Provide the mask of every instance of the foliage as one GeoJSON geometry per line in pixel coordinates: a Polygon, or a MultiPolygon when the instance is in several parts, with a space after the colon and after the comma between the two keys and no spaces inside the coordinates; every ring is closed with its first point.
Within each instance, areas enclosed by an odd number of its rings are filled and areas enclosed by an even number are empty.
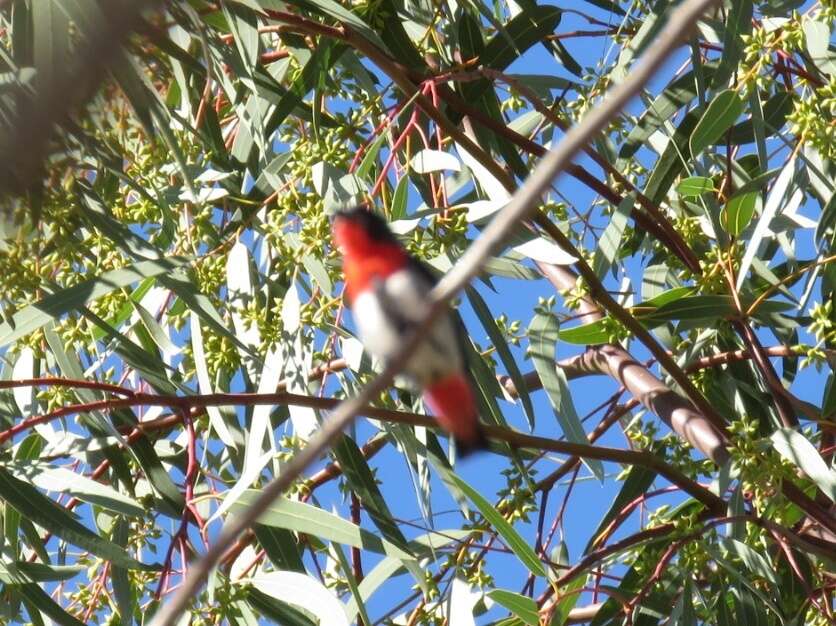
{"type": "MultiPolygon", "coordinates": [[[[364,357],[343,308],[340,260],[330,241],[329,215],[341,206],[368,199],[387,217],[410,251],[442,273],[454,264],[546,151],[648,50],[675,2],[472,2],[295,0],[172,1],[148,8],[103,75],[67,59],[87,58],[114,15],[97,0],[14,0],[0,4],[0,114],[7,134],[50,93],[50,85],[84,83],[90,92],[56,128],[36,176],[4,191],[0,227],[0,615],[3,622],[140,624],[156,610],[224,524],[300,449],[334,405],[374,377],[380,366],[364,357]]],[[[229,553],[191,609],[194,624],[429,623],[534,624],[811,624],[833,623],[836,390],[834,360],[836,75],[835,2],[726,0],[686,41],[679,56],[558,181],[529,228],[520,227],[459,302],[483,420],[492,425],[493,451],[460,464],[430,424],[414,389],[399,380],[336,446],[229,553]],[[660,370],[647,354],[673,358],[660,370]]],[[[27,145],[1,155],[10,170],[27,145]]]]}

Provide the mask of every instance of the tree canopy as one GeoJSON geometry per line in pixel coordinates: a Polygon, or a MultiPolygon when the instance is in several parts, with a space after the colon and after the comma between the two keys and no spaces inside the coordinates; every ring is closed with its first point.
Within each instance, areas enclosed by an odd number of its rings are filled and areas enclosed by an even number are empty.
{"type": "Polygon", "coordinates": [[[0,12],[0,622],[148,625],[227,527],[278,477],[289,487],[224,553],[187,609],[192,624],[403,624],[472,625],[833,624],[836,563],[836,319],[832,300],[836,282],[836,53],[834,0],[714,1],[693,28],[677,14],[700,1],[620,1],[238,0],[7,0],[0,12]],[[470,262],[466,252],[518,201],[536,205],[509,229],[453,301],[491,450],[462,461],[424,408],[419,391],[399,377],[375,393],[348,427],[305,469],[291,461],[350,399],[378,379],[384,365],[365,355],[344,300],[340,257],[331,240],[330,215],[363,201],[384,216],[408,250],[442,276],[470,262]],[[582,152],[526,201],[523,182],[619,88],[635,96],[584,141],[582,152]],[[653,55],[667,59],[644,85],[640,64],[653,55]]]}

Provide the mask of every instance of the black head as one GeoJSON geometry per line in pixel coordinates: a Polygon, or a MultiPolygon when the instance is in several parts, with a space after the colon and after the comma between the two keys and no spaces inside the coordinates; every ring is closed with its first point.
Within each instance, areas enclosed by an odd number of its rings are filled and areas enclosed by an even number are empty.
{"type": "Polygon", "coordinates": [[[335,226],[341,222],[345,224],[349,224],[365,233],[372,241],[381,242],[397,242],[387,223],[381,216],[361,205],[350,209],[337,211],[335,214],[334,221],[335,226]]]}

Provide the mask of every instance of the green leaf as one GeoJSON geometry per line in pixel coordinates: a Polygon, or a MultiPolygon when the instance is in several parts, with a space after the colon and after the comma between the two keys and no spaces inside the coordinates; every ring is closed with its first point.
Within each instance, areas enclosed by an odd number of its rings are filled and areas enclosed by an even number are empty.
{"type": "MultiPolygon", "coordinates": [[[[281,498],[274,502],[258,520],[259,524],[281,528],[311,535],[324,540],[333,541],[378,553],[396,557],[404,561],[413,560],[413,557],[390,542],[381,538],[349,521],[311,505],[281,498]]],[[[246,490],[230,507],[231,511],[241,511],[251,504],[261,493],[257,490],[246,490]]]]}
{"type": "Polygon", "coordinates": [[[237,51],[243,62],[242,67],[246,69],[252,68],[258,63],[260,38],[258,31],[258,22],[255,14],[251,11],[244,10],[243,7],[234,4],[224,3],[220,6],[227,18],[237,51]]]}
{"type": "Polygon", "coordinates": [[[345,556],[339,544],[333,543],[331,545],[333,552],[337,556],[337,560],[343,573],[344,579],[348,585],[351,596],[355,603],[362,624],[372,624],[367,612],[366,606],[359,590],[357,580],[353,574],[352,568],[345,556]]]}
{"type": "Polygon", "coordinates": [[[150,312],[134,300],[130,299],[129,303],[139,316],[142,323],[150,335],[156,345],[165,356],[173,356],[179,353],[179,348],[173,343],[168,334],[150,312]]]}
{"type": "Polygon", "coordinates": [[[608,329],[604,320],[597,320],[597,321],[566,329],[561,328],[558,333],[559,340],[578,345],[596,345],[608,342],[610,334],[608,329]]]}
{"type": "MultiPolygon", "coordinates": [[[[749,99],[751,114],[751,123],[753,135],[756,146],[756,152],[758,160],[758,165],[761,170],[766,170],[769,162],[769,157],[766,144],[766,132],[764,118],[764,110],[758,90],[750,90],[749,99]]],[[[734,126],[731,132],[734,131],[734,126]]]]}
{"type": "Polygon", "coordinates": [[[670,615],[669,626],[697,626],[698,624],[693,604],[693,592],[691,580],[686,577],[684,587],[670,615]]]}
{"type": "Polygon", "coordinates": [[[85,624],[67,612],[48,595],[40,586],[30,583],[18,585],[16,588],[23,598],[24,598],[41,612],[41,613],[62,626],[85,626],[85,624]]]}
{"type": "Polygon", "coordinates": [[[720,64],[712,84],[715,90],[725,87],[733,73],[738,70],[738,65],[745,49],[743,38],[752,32],[753,0],[733,0],[725,24],[723,43],[723,51],[720,64]]]}
{"type": "Polygon", "coordinates": [[[32,22],[33,54],[33,60],[37,73],[37,83],[40,90],[44,90],[57,81],[61,83],[68,68],[67,60],[72,57],[71,51],[72,45],[70,34],[70,16],[60,0],[45,0],[31,5],[32,22]]]}
{"type": "Polygon", "coordinates": [[[732,587],[732,594],[736,596],[735,609],[736,619],[735,624],[745,624],[748,626],[770,626],[772,621],[764,608],[763,594],[756,593],[755,590],[747,585],[736,585],[732,587]]]}
{"type": "Polygon", "coordinates": [[[276,599],[261,591],[250,586],[247,590],[247,601],[258,613],[273,620],[274,622],[283,626],[322,626],[305,612],[295,607],[276,599]]]}
{"type": "Polygon", "coordinates": [[[715,191],[713,179],[699,176],[694,176],[682,180],[677,186],[677,192],[684,197],[697,197],[702,194],[715,191]]]}
{"type": "Polygon", "coordinates": [[[787,428],[782,428],[774,432],[770,437],[774,446],[781,456],[795,465],[807,475],[831,501],[836,502],[836,470],[828,466],[815,447],[805,436],[795,430],[787,428]]]}
{"type": "Polygon", "coordinates": [[[85,566],[79,565],[68,566],[58,565],[50,565],[42,563],[21,561],[13,562],[0,562],[0,581],[10,584],[18,584],[24,582],[48,582],[69,580],[85,570],[85,566]]]}
{"type": "Polygon", "coordinates": [[[729,552],[738,556],[746,568],[751,572],[759,576],[777,587],[779,583],[775,571],[775,566],[770,562],[768,558],[748,545],[740,541],[730,538],[722,538],[722,543],[729,552]]]}
{"type": "Polygon", "coordinates": [[[829,233],[836,223],[836,193],[833,193],[825,206],[823,207],[815,233],[815,238],[817,242],[822,243],[825,241],[829,233]]]}
{"type": "Polygon", "coordinates": [[[602,534],[625,507],[647,491],[652,484],[656,476],[655,471],[637,465],[631,467],[618,494],[611,504],[609,509],[599,523],[595,531],[592,535],[583,553],[588,554],[596,545],[602,534]]]}
{"type": "Polygon", "coordinates": [[[526,568],[536,576],[546,576],[546,571],[537,555],[531,547],[490,503],[472,487],[457,475],[452,474],[452,479],[461,491],[463,491],[502,538],[505,543],[517,556],[526,568]]]}
{"type": "Polygon", "coordinates": [[[739,194],[734,196],[726,203],[721,212],[721,222],[726,231],[731,235],[737,237],[744,231],[750,222],[754,214],[757,201],[760,196],[758,192],[747,192],[749,193],[739,194]]]}
{"type": "MultiPolygon", "coordinates": [[[[131,626],[133,622],[133,614],[136,603],[136,590],[130,579],[128,570],[118,565],[113,565],[111,575],[111,582],[120,619],[120,626],[131,626]]],[[[127,521],[123,518],[118,518],[114,523],[112,538],[115,543],[123,547],[127,545],[130,527],[127,521]]]]}
{"type": "Polygon", "coordinates": [[[518,255],[512,251],[512,254],[504,257],[493,257],[488,259],[484,264],[482,269],[487,274],[521,280],[534,280],[541,279],[542,275],[523,264],[520,259],[514,258],[518,255]]]}
{"type": "MultiPolygon", "coordinates": [[[[719,319],[737,314],[733,298],[729,296],[714,294],[687,296],[664,305],[647,315],[642,317],[643,321],[653,322],[679,320],[719,319]]],[[[764,303],[771,312],[778,312],[793,308],[793,304],[777,301],[770,301],[764,303]]],[[[748,299],[742,297],[741,304],[745,307],[748,299]]]]}
{"type": "MultiPolygon", "coordinates": [[[[579,85],[573,81],[562,77],[546,74],[517,74],[515,73],[506,75],[516,82],[528,87],[534,91],[547,92],[554,90],[560,91],[573,88],[579,85]]],[[[509,126],[522,133],[524,131],[513,124],[521,118],[516,118],[509,126]]],[[[538,120],[542,120],[542,113],[540,117],[534,116],[538,120]]]]}
{"type": "MultiPolygon", "coordinates": [[[[97,229],[102,231],[126,254],[136,259],[150,258],[156,260],[167,257],[164,252],[141,237],[115,219],[93,189],[85,184],[78,184],[79,198],[89,210],[84,212],[85,219],[97,229]]],[[[182,266],[158,275],[157,281],[170,290],[211,328],[226,337],[242,350],[253,356],[254,351],[241,343],[234,333],[230,332],[220,315],[210,300],[197,289],[184,271],[189,259],[184,258],[182,266]]],[[[119,319],[126,319],[132,310],[132,305],[127,304],[127,315],[118,315],[119,319]]],[[[142,297],[138,293],[131,296],[135,303],[142,297]]],[[[98,337],[102,337],[108,333],[102,332],[98,337]]]]}
{"type": "MultiPolygon", "coordinates": [[[[470,531],[458,529],[447,529],[440,531],[435,531],[418,537],[410,542],[410,547],[413,552],[432,562],[444,557],[445,553],[439,550],[452,543],[460,541],[471,535],[470,531]]],[[[390,557],[386,557],[376,564],[373,569],[366,573],[362,581],[358,586],[358,593],[362,602],[367,602],[375,591],[385,582],[396,575],[404,573],[403,565],[400,559],[390,557]]],[[[353,596],[346,604],[346,613],[351,621],[358,613],[357,602],[353,596]]]]}
{"type": "Polygon", "coordinates": [[[329,39],[320,42],[298,76],[287,91],[282,94],[270,117],[265,123],[264,132],[265,136],[272,134],[297,107],[305,107],[303,97],[315,88],[322,74],[335,64],[346,49],[344,45],[335,43],[329,39]]]}
{"type": "Polygon", "coordinates": [[[366,511],[386,539],[405,553],[410,553],[406,540],[401,531],[393,519],[388,506],[376,483],[375,478],[365,459],[354,441],[345,434],[334,447],[333,452],[352,490],[360,499],[366,511]]]}
{"type": "Polygon", "coordinates": [[[628,194],[615,210],[610,219],[609,223],[598,241],[598,245],[594,253],[592,267],[596,275],[602,279],[609,270],[617,257],[618,251],[628,219],[635,201],[633,194],[628,194]]]}
{"type": "Polygon", "coordinates": [[[580,590],[584,587],[586,580],[586,576],[579,576],[560,589],[560,593],[563,597],[558,602],[551,625],[555,626],[565,624],[571,610],[575,607],[581,596],[580,590]]]}
{"type": "Polygon", "coordinates": [[[340,24],[345,24],[360,34],[367,40],[372,43],[386,53],[391,54],[383,40],[379,36],[376,31],[372,28],[360,17],[333,0],[291,0],[289,4],[298,6],[332,18],[340,24]]]}
{"type": "Polygon", "coordinates": [[[496,324],[488,306],[474,287],[467,287],[466,291],[469,300],[496,350],[502,364],[506,369],[518,392],[518,396],[521,402],[530,427],[533,431],[535,423],[535,413],[524,378],[518,367],[509,347],[496,324]]]}
{"type": "Polygon", "coordinates": [[[380,151],[387,139],[387,133],[381,132],[366,150],[359,165],[355,171],[355,175],[362,180],[372,181],[372,173],[380,151]]]}
{"type": "Polygon", "coordinates": [[[815,65],[824,73],[832,76],[836,75],[836,52],[831,51],[831,28],[827,23],[806,17],[802,21],[802,27],[805,37],[805,41],[807,49],[815,65]]]}
{"type": "Polygon", "coordinates": [[[123,514],[133,516],[144,516],[146,511],[138,502],[108,486],[62,467],[55,467],[45,463],[27,461],[23,463],[5,463],[0,466],[21,480],[30,482],[41,489],[69,494],[83,501],[123,514]]]}
{"type": "MultiPolygon", "coordinates": [[[[176,518],[180,518],[185,502],[183,496],[164,467],[151,442],[143,432],[132,443],[130,449],[142,469],[144,474],[154,491],[161,499],[159,510],[163,513],[176,518]]],[[[112,413],[116,425],[122,425],[134,429],[138,423],[133,413],[127,410],[120,410],[112,413]]]]}
{"type": "Polygon", "coordinates": [[[117,49],[110,66],[113,76],[119,84],[149,134],[153,136],[155,127],[165,142],[191,195],[196,196],[192,177],[180,144],[172,129],[173,117],[150,80],[149,76],[136,57],[128,55],[126,51],[117,49]]]}
{"type": "Polygon", "coordinates": [[[699,113],[696,109],[685,115],[657,161],[645,186],[644,193],[651,201],[658,204],[662,202],[676,179],[686,166],[683,156],[687,153],[689,137],[698,120],[699,113]]]}
{"type": "MultiPolygon", "coordinates": [[[[619,158],[623,160],[633,156],[652,134],[672,119],[678,111],[694,100],[698,94],[698,87],[695,73],[691,71],[670,83],[653,101],[639,118],[636,124],[630,131],[624,143],[619,150],[619,158]]],[[[702,67],[703,75],[712,76],[716,67],[707,64],[702,67]]]]}
{"type": "MultiPolygon", "coordinates": [[[[77,354],[71,354],[66,351],[62,341],[55,332],[55,324],[51,324],[44,328],[44,337],[55,360],[64,377],[79,380],[86,378],[77,354]]],[[[114,427],[103,411],[92,411],[86,415],[79,417],[82,423],[91,427],[96,434],[109,433],[119,444],[126,445],[124,438],[114,427]]],[[[105,396],[101,393],[77,387],[74,392],[82,402],[88,403],[100,400],[105,396]]],[[[61,441],[67,440],[66,433],[61,441]]]]}
{"type": "Polygon", "coordinates": [[[174,256],[167,259],[152,260],[135,263],[120,269],[106,272],[97,277],[82,282],[54,293],[33,304],[26,307],[14,314],[11,321],[0,324],[0,347],[6,346],[29,334],[61,316],[114,291],[140,281],[146,278],[173,272],[188,265],[192,259],[174,256]]]}
{"type": "Polygon", "coordinates": [[[617,82],[621,82],[627,74],[628,68],[632,61],[640,55],[655,39],[665,22],[669,8],[669,3],[657,1],[649,4],[641,20],[636,23],[637,30],[622,46],[616,64],[609,73],[617,82]]]}
{"type": "MultiPolygon", "coordinates": [[[[215,390],[211,382],[205,355],[203,334],[198,317],[194,312],[189,315],[192,351],[198,387],[201,394],[213,394],[215,390]]],[[[219,440],[229,448],[235,448],[235,440],[226,423],[223,412],[217,407],[205,407],[211,425],[219,440]]]]}
{"type": "Polygon", "coordinates": [[[625,15],[625,11],[618,5],[618,2],[610,0],[584,0],[589,4],[593,5],[602,9],[618,15],[625,15]]]}
{"type": "Polygon", "coordinates": [[[792,92],[780,91],[768,99],[763,106],[763,110],[756,113],[753,106],[752,119],[735,124],[729,131],[730,142],[735,145],[742,145],[757,141],[757,130],[758,126],[763,129],[763,136],[767,137],[775,135],[783,128],[786,122],[787,115],[792,111],[794,96],[792,92]],[[755,119],[758,114],[763,116],[762,120],[755,119]]]}
{"type": "Polygon", "coordinates": [[[640,305],[641,307],[648,306],[660,307],[671,302],[678,300],[692,293],[694,289],[690,287],[679,287],[662,292],[651,298],[646,300],[640,305]]]}
{"type": "Polygon", "coordinates": [[[161,360],[151,341],[149,339],[150,351],[128,338],[127,334],[123,334],[119,332],[85,306],[81,306],[80,311],[83,316],[105,332],[105,336],[111,341],[114,351],[131,367],[135,368],[149,384],[153,386],[157,392],[164,394],[174,394],[177,390],[176,378],[170,378],[169,373],[177,375],[173,369],[161,360]]]}
{"type": "MultiPolygon", "coordinates": [[[[575,443],[589,444],[588,439],[575,409],[563,370],[556,366],[555,345],[559,335],[559,325],[555,314],[538,313],[533,318],[528,329],[530,356],[543,385],[558,421],[567,439],[575,443]]],[[[604,473],[602,463],[596,459],[583,459],[584,463],[599,480],[603,480],[604,473]]]]}
{"type": "Polygon", "coordinates": [[[468,337],[461,321],[457,316],[456,323],[460,329],[460,335],[466,339],[460,342],[465,353],[466,362],[469,368],[472,379],[476,387],[476,398],[480,416],[484,418],[488,418],[487,422],[505,426],[506,422],[503,413],[498,405],[497,398],[502,397],[502,390],[492,368],[487,365],[482,357],[477,351],[473,343],[468,337]]]}
{"type": "MultiPolygon", "coordinates": [[[[761,604],[770,608],[777,616],[782,616],[779,609],[761,589],[759,589],[754,581],[750,580],[746,572],[737,565],[728,561],[721,556],[719,550],[711,545],[705,545],[705,552],[716,562],[718,566],[727,573],[732,580],[746,588],[757,597],[761,604]]],[[[750,624],[754,622],[740,622],[750,624]]]]}
{"type": "Polygon", "coordinates": [[[707,148],[718,141],[744,111],[745,103],[741,97],[733,90],[727,90],[720,93],[711,101],[694,129],[690,139],[690,147],[691,155],[695,158],[707,148]]]}
{"type": "Polygon", "coordinates": [[[293,533],[286,529],[272,527],[260,524],[255,524],[253,530],[259,543],[266,553],[268,557],[277,569],[302,572],[306,571],[293,533]]]}
{"type": "Polygon", "coordinates": [[[480,59],[482,65],[501,71],[505,69],[531,47],[539,42],[547,35],[552,34],[560,22],[562,14],[561,10],[554,6],[532,5],[511,19],[505,27],[506,33],[499,33],[489,40],[480,59]],[[513,43],[509,42],[509,37],[513,43]]]}
{"type": "Polygon", "coordinates": [[[444,170],[461,171],[461,163],[457,157],[448,152],[436,150],[423,149],[413,156],[410,162],[410,166],[416,173],[425,174],[444,170]]]}
{"type": "Polygon", "coordinates": [[[482,35],[482,28],[478,19],[469,11],[461,11],[461,13],[456,24],[456,32],[463,59],[469,59],[477,57],[483,53],[484,49],[484,41],[482,35]]]}
{"type": "Polygon", "coordinates": [[[784,199],[795,177],[796,157],[791,157],[786,162],[771,189],[768,195],[763,209],[748,243],[740,264],[736,285],[737,291],[741,290],[746,279],[751,265],[765,236],[770,232],[770,224],[781,206],[783,206],[784,199]]]}
{"type": "Polygon", "coordinates": [[[499,589],[495,589],[487,593],[489,597],[510,611],[525,623],[531,626],[538,626],[539,622],[539,616],[537,603],[532,599],[517,593],[499,589]]]}
{"type": "Polygon", "coordinates": [[[392,199],[391,212],[391,221],[396,221],[405,218],[407,214],[407,205],[409,186],[409,177],[405,174],[399,179],[392,199]]]}
{"type": "Polygon", "coordinates": [[[22,515],[41,527],[68,542],[83,548],[104,559],[127,568],[155,571],[157,567],[144,564],[130,557],[122,548],[92,532],[80,523],[77,518],[42,494],[31,485],[16,478],[4,468],[0,466],[0,498],[22,515]]]}
{"type": "Polygon", "coordinates": [[[426,64],[421,53],[417,48],[406,31],[405,24],[403,17],[404,5],[394,0],[380,0],[376,13],[377,31],[390,50],[393,58],[397,59],[405,66],[414,70],[426,70],[426,64]]]}

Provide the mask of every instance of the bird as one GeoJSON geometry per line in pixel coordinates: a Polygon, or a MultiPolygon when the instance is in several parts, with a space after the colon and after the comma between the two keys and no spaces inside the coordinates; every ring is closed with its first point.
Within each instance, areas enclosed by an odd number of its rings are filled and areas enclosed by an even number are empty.
{"type": "MultiPolygon", "coordinates": [[[[436,281],[429,269],[402,246],[381,216],[362,206],[335,213],[332,228],[334,241],[342,255],[346,301],[351,309],[361,342],[369,353],[384,361],[391,360],[431,308],[429,295],[436,281]]],[[[406,363],[403,373],[422,389],[425,402],[441,427],[454,438],[459,459],[487,446],[487,440],[479,418],[475,393],[458,330],[451,311],[437,318],[423,341],[406,363]]]]}

